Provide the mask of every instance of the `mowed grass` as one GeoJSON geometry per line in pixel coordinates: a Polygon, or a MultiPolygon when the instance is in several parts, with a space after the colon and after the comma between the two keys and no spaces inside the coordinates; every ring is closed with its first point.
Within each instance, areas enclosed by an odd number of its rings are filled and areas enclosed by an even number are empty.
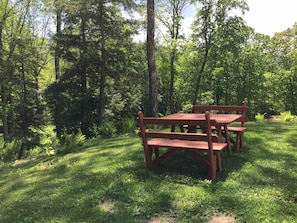
{"type": "Polygon", "coordinates": [[[148,173],[145,169],[143,150],[139,136],[127,136],[104,140],[90,140],[77,152],[61,156],[48,157],[43,155],[16,162],[3,164],[0,167],[0,222],[50,222],[54,223],[93,222],[120,222],[152,222],[156,223],[167,222],[207,222],[214,216],[228,216],[237,222],[276,222],[297,222],[297,123],[267,122],[263,123],[249,122],[247,131],[245,135],[245,146],[237,153],[233,153],[230,157],[225,150],[222,155],[223,171],[217,175],[216,181],[212,182],[208,179],[206,169],[185,152],[176,153],[171,160],[167,160],[148,173]]]}

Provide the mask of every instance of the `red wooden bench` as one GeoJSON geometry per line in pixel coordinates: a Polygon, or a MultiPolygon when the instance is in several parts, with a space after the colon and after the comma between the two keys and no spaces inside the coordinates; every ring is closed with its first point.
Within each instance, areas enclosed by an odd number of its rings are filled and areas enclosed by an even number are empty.
{"type": "Polygon", "coordinates": [[[192,111],[195,113],[199,113],[207,111],[221,113],[225,113],[223,114],[230,113],[236,113],[241,115],[242,117],[235,122],[240,122],[240,126],[228,126],[227,128],[228,132],[233,132],[236,136],[235,140],[231,138],[230,137],[230,142],[234,144],[234,150],[237,151],[243,146],[244,138],[244,133],[247,128],[244,126],[248,119],[246,116],[246,113],[249,109],[245,102],[243,101],[241,106],[229,105],[202,105],[198,102],[194,105],[193,106],[192,111]]]}
{"type": "Polygon", "coordinates": [[[163,160],[171,156],[173,152],[184,150],[188,152],[208,169],[208,173],[212,181],[216,178],[216,170],[222,171],[222,167],[220,155],[220,152],[227,147],[227,143],[219,143],[217,135],[212,133],[211,126],[216,124],[216,122],[210,119],[209,111],[205,113],[205,120],[184,120],[164,119],[156,117],[144,117],[141,111],[138,114],[138,121],[140,129],[139,135],[141,136],[145,155],[146,167],[148,170],[152,168],[163,160]],[[155,131],[154,128],[150,129],[147,127],[158,126],[184,126],[182,125],[195,126],[205,126],[205,133],[173,132],[169,130],[167,131],[155,131]],[[199,152],[208,153],[208,158],[200,155],[199,152]],[[168,149],[161,154],[160,148],[166,148],[168,149]]]}

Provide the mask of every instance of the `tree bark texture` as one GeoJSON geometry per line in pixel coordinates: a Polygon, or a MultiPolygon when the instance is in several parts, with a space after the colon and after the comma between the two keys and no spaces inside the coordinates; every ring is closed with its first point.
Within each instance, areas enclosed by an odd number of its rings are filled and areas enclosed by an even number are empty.
{"type": "Polygon", "coordinates": [[[149,94],[150,106],[150,115],[153,116],[157,117],[158,115],[158,101],[157,97],[158,93],[158,81],[156,68],[155,55],[154,34],[155,29],[154,12],[154,0],[147,0],[147,60],[148,64],[149,82],[149,88],[150,96],[149,94]]]}

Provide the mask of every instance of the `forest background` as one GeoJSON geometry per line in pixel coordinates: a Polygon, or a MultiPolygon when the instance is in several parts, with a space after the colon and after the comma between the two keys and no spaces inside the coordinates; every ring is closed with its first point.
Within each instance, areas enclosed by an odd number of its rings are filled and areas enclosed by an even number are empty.
{"type": "Polygon", "coordinates": [[[297,111],[297,47],[297,24],[271,37],[254,31],[241,16],[248,10],[248,6],[244,0],[155,0],[155,17],[157,30],[154,49],[157,79],[152,84],[148,70],[146,43],[135,39],[138,34],[146,30],[146,2],[138,0],[59,0],[52,1],[28,0],[1,0],[0,18],[0,98],[1,130],[3,134],[3,147],[0,153],[1,159],[21,158],[25,151],[43,143],[54,147],[56,140],[72,141],[75,136],[90,138],[100,136],[107,136],[127,132],[134,128],[137,111],[141,110],[148,115],[152,114],[150,93],[153,87],[157,89],[157,112],[161,115],[177,112],[189,112],[196,101],[206,104],[227,104],[240,105],[242,101],[246,101],[249,107],[249,117],[252,121],[257,113],[268,116],[286,111],[295,115],[297,111]],[[183,10],[191,4],[196,6],[196,15],[191,26],[192,34],[187,37],[181,32],[183,10]]]}

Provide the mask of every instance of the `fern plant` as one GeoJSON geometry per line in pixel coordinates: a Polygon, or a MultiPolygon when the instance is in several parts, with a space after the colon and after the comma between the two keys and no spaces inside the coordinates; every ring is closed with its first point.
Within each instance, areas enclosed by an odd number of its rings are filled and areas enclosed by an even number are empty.
{"type": "Polygon", "coordinates": [[[289,122],[294,120],[294,117],[291,113],[291,111],[286,111],[284,112],[280,112],[281,120],[284,121],[289,122]]]}
{"type": "Polygon", "coordinates": [[[99,135],[104,138],[109,138],[113,137],[116,133],[116,131],[114,123],[109,121],[110,122],[106,122],[102,124],[102,125],[98,130],[99,135]]]}
{"type": "Polygon", "coordinates": [[[134,118],[127,118],[123,120],[123,132],[131,135],[134,134],[135,134],[136,126],[136,122],[134,118]]]}
{"type": "Polygon", "coordinates": [[[85,135],[84,135],[80,132],[76,133],[78,134],[67,134],[67,133],[63,135],[62,140],[61,146],[58,151],[60,153],[64,153],[62,154],[73,152],[76,148],[80,146],[84,143],[86,139],[85,135]]]}
{"type": "Polygon", "coordinates": [[[266,113],[262,114],[261,113],[257,113],[255,116],[256,121],[259,122],[263,122],[265,118],[266,113]]]}

